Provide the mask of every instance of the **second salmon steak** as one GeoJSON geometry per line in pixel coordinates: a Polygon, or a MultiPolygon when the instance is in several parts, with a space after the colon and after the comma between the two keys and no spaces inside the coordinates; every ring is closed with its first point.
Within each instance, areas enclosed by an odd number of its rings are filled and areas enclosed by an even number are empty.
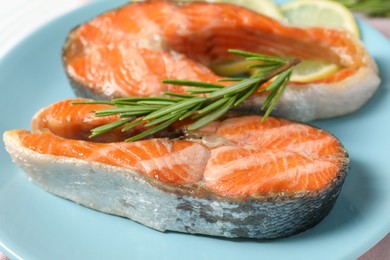
{"type": "Polygon", "coordinates": [[[98,118],[90,111],[105,108],[109,105],[72,105],[81,99],[69,99],[54,104],[41,110],[33,119],[31,131],[18,129],[5,132],[4,137],[6,148],[15,163],[25,170],[31,180],[49,192],[102,212],[126,217],[160,231],[168,230],[228,237],[271,238],[287,237],[312,227],[321,221],[332,209],[348,171],[349,159],[346,151],[340,142],[328,132],[308,125],[272,117],[261,123],[261,116],[233,117],[211,123],[197,131],[186,131],[186,123],[176,123],[166,131],[147,139],[133,142],[120,142],[127,136],[144,130],[142,126],[125,133],[115,131],[92,139],[88,138],[91,128],[117,120],[115,116],[98,118]]]}
{"type": "MultiPolygon", "coordinates": [[[[209,69],[216,65],[231,62],[236,57],[228,53],[228,49],[237,49],[270,55],[324,61],[339,65],[339,71],[320,80],[304,83],[290,82],[274,110],[273,115],[301,121],[307,121],[344,115],[356,111],[369,100],[378,88],[380,80],[375,62],[358,39],[344,31],[325,28],[300,28],[292,27],[244,8],[230,4],[198,2],[176,3],[165,1],[149,1],[145,2],[130,3],[117,9],[107,12],[79,26],[70,32],[64,47],[63,56],[64,67],[78,96],[106,100],[122,97],[137,96],[161,96],[165,92],[185,93],[185,88],[162,83],[162,79],[181,79],[216,83],[222,78],[209,69]]],[[[255,94],[236,109],[242,112],[259,113],[265,98],[265,94],[255,94]]]]}

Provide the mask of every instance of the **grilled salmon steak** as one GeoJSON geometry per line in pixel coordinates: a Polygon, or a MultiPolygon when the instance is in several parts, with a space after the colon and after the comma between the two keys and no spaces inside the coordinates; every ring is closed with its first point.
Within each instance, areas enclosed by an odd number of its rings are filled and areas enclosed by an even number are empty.
{"type": "MultiPolygon", "coordinates": [[[[274,110],[273,115],[301,121],[334,117],[354,112],[367,102],[377,89],[380,81],[375,63],[358,39],[344,31],[320,28],[294,28],[244,8],[230,4],[198,2],[176,3],[165,1],[146,1],[148,2],[131,3],[103,14],[79,26],[70,32],[63,50],[63,64],[77,96],[108,100],[114,98],[134,96],[161,96],[165,91],[183,93],[186,88],[162,83],[162,79],[180,79],[211,82],[215,83],[222,78],[209,69],[215,65],[232,61],[236,58],[228,53],[228,49],[237,49],[284,57],[295,57],[305,59],[325,61],[337,64],[342,68],[336,73],[316,81],[303,83],[291,82],[274,110]]],[[[239,106],[238,110],[243,112],[260,113],[261,106],[265,99],[265,94],[254,94],[251,98],[239,106]]]]}
{"type": "Polygon", "coordinates": [[[338,140],[328,132],[311,126],[270,116],[263,124],[259,116],[228,117],[223,120],[214,122],[196,131],[186,131],[187,122],[181,122],[171,125],[167,131],[143,140],[132,142],[119,141],[142,130],[143,126],[124,132],[114,132],[88,140],[89,131],[94,127],[117,120],[116,116],[96,117],[91,111],[108,107],[108,105],[76,105],[71,103],[81,99],[67,99],[40,110],[33,118],[31,131],[18,129],[5,132],[4,141],[13,161],[22,168],[33,181],[47,191],[96,210],[125,217],[161,231],[168,230],[228,237],[277,238],[292,235],[312,227],[318,223],[329,213],[335,202],[348,171],[349,159],[346,151],[338,140]]]}

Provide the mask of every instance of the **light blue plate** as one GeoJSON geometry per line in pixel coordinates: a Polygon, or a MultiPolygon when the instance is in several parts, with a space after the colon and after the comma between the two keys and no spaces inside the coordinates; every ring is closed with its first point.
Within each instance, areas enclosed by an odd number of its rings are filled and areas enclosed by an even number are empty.
{"type": "MultiPolygon", "coordinates": [[[[243,240],[233,240],[168,232],[161,233],[126,219],[105,214],[86,208],[52,195],[32,184],[20,169],[13,165],[2,144],[0,150],[1,167],[0,176],[0,250],[12,257],[30,259],[225,259],[353,259],[364,253],[390,231],[390,159],[389,155],[390,139],[390,43],[376,31],[362,22],[362,34],[367,47],[378,63],[382,74],[383,84],[372,100],[358,112],[352,115],[332,120],[318,122],[314,124],[333,132],[342,141],[351,154],[351,171],[335,207],[329,216],[315,228],[300,234],[285,239],[269,241],[243,240]]],[[[25,39],[0,61],[0,86],[1,90],[0,103],[0,132],[16,128],[29,128],[29,122],[34,113],[44,106],[59,100],[73,96],[62,67],[61,58],[61,49],[68,31],[75,26],[118,4],[120,2],[105,1],[95,3],[71,13],[48,24],[25,39]]]]}

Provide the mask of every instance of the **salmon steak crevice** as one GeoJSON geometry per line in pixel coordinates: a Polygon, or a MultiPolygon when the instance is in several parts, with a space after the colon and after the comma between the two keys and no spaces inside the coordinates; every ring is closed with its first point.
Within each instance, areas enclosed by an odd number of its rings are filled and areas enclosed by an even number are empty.
{"type": "Polygon", "coordinates": [[[325,131],[305,124],[272,117],[261,123],[261,117],[256,115],[226,118],[212,123],[196,131],[187,131],[187,122],[175,123],[167,130],[145,139],[133,142],[119,141],[145,130],[143,125],[125,132],[115,131],[89,139],[90,130],[98,126],[118,120],[117,116],[95,117],[92,112],[110,105],[86,104],[73,104],[74,101],[88,101],[83,99],[67,99],[44,108],[33,117],[31,131],[19,129],[4,132],[6,148],[15,163],[23,169],[34,183],[54,194],[100,211],[125,217],[160,231],[167,230],[227,237],[242,237],[264,239],[286,237],[308,229],[320,222],[332,209],[348,171],[349,160],[347,152],[337,138],[325,131]]]}
{"type": "MultiPolygon", "coordinates": [[[[322,79],[306,83],[290,82],[274,110],[272,115],[300,121],[308,121],[339,116],[354,112],[364,105],[374,94],[379,87],[380,81],[376,64],[359,39],[345,31],[326,28],[298,28],[290,26],[244,8],[226,3],[208,3],[199,1],[182,3],[175,3],[167,1],[148,1],[128,4],[102,14],[72,30],[69,34],[63,49],[63,65],[77,96],[103,100],[134,96],[160,96],[167,92],[185,93],[185,87],[161,83],[165,79],[180,79],[216,83],[222,78],[209,69],[218,64],[225,64],[235,59],[234,55],[228,53],[228,49],[237,49],[281,57],[294,57],[311,60],[325,61],[339,65],[341,69],[337,72],[322,79]]],[[[236,108],[239,112],[259,114],[266,94],[256,93],[236,108]]]]}

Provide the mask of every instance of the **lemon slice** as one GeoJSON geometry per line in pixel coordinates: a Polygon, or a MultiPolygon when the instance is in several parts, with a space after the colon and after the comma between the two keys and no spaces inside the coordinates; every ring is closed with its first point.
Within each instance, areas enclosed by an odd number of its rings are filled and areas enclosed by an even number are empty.
{"type": "Polygon", "coordinates": [[[289,24],[296,26],[309,27],[322,27],[341,28],[345,29],[358,37],[360,35],[358,26],[350,10],[343,5],[337,2],[328,0],[319,0],[315,1],[311,0],[295,0],[295,1],[282,5],[281,8],[289,24]]]}
{"type": "MultiPolygon", "coordinates": [[[[280,6],[286,18],[288,23],[295,26],[308,27],[319,27],[342,28],[348,31],[357,37],[360,36],[359,28],[350,10],[343,5],[337,2],[328,0],[319,0],[315,1],[311,0],[297,0],[280,6]]],[[[341,68],[337,65],[319,61],[310,61],[304,60],[293,71],[291,81],[300,82],[307,82],[322,79],[336,72],[341,68]]]]}
{"type": "Polygon", "coordinates": [[[229,62],[212,66],[211,69],[213,72],[221,76],[229,77],[230,76],[234,76],[242,74],[251,73],[251,71],[248,66],[256,65],[262,62],[257,61],[239,60],[237,61],[229,62]]]}
{"type": "Polygon", "coordinates": [[[244,7],[259,13],[270,17],[277,20],[281,20],[285,19],[281,11],[277,5],[271,0],[218,0],[215,2],[222,2],[229,3],[244,7]]]}
{"type": "Polygon", "coordinates": [[[338,65],[330,63],[320,61],[308,60],[304,60],[293,69],[293,72],[290,80],[294,82],[309,82],[319,80],[326,77],[331,75],[338,71],[341,68],[338,65]]]}

